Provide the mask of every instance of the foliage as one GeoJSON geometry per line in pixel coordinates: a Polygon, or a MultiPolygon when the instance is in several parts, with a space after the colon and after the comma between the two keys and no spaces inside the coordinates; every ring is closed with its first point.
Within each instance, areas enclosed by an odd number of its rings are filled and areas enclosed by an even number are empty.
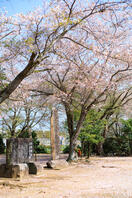
{"type": "Polygon", "coordinates": [[[106,138],[104,144],[103,143],[104,153],[106,155],[112,155],[125,156],[132,155],[132,119],[124,120],[122,119],[118,125],[120,126],[118,131],[116,127],[114,134],[109,137],[106,138]]]}
{"type": "Polygon", "coordinates": [[[127,119],[129,120],[121,120],[122,124],[122,131],[127,134],[131,136],[132,138],[132,119],[127,119]]]}
{"type": "Polygon", "coordinates": [[[63,152],[64,154],[69,153],[69,145],[68,145],[64,147],[63,152]]]}
{"type": "Polygon", "coordinates": [[[37,136],[40,138],[48,138],[49,140],[50,136],[50,131],[39,131],[41,130],[37,131],[37,136]]]}
{"type": "Polygon", "coordinates": [[[108,137],[110,138],[106,138],[104,143],[103,146],[104,154],[110,156],[108,155],[117,156],[128,156],[129,154],[129,142],[125,139],[123,138],[125,137],[116,138],[118,137],[108,137]]]}
{"type": "Polygon", "coordinates": [[[49,139],[50,139],[50,131],[44,131],[43,137],[49,139]]]}
{"type": "Polygon", "coordinates": [[[42,153],[49,154],[51,153],[51,149],[50,146],[41,145],[40,144],[37,148],[36,152],[38,153],[42,153]]]}
{"type": "Polygon", "coordinates": [[[5,150],[5,146],[3,142],[3,138],[1,134],[0,135],[0,154],[3,154],[5,150]]]}
{"type": "Polygon", "coordinates": [[[38,148],[40,143],[38,139],[37,140],[37,135],[35,131],[33,131],[32,134],[33,143],[34,147],[34,153],[37,153],[38,148]]]}
{"type": "Polygon", "coordinates": [[[83,124],[83,126],[81,130],[81,132],[79,136],[80,142],[81,140],[82,147],[82,151],[85,155],[87,153],[89,156],[91,151],[90,151],[93,144],[97,144],[96,145],[100,142],[103,142],[103,138],[101,134],[103,129],[106,122],[105,120],[99,120],[100,115],[101,114],[96,111],[96,110],[93,109],[89,111],[83,124]]]}
{"type": "MultiPolygon", "coordinates": [[[[81,149],[84,155],[89,155],[91,151],[93,145],[97,145],[99,142],[103,142],[104,140],[102,136],[102,130],[103,130],[106,123],[106,120],[104,119],[100,120],[100,114],[102,113],[95,111],[97,110],[91,109],[88,113],[84,122],[83,123],[78,139],[81,141],[81,149]]],[[[75,111],[74,114],[74,129],[76,128],[76,124],[77,124],[80,112],[79,111],[75,111]]],[[[63,151],[63,153],[68,153],[69,151],[69,146],[66,146],[63,151]]],[[[67,131],[67,123],[65,120],[64,125],[64,127],[67,131]]]]}

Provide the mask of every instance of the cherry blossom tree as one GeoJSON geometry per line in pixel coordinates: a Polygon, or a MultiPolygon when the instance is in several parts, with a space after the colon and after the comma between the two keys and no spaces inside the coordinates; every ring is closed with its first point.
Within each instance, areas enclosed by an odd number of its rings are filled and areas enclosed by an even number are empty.
{"type": "MultiPolygon", "coordinates": [[[[29,75],[33,72],[36,77],[38,76],[39,92],[47,93],[45,94],[50,97],[50,101],[63,104],[66,111],[70,140],[70,152],[68,160],[72,159],[77,138],[88,111],[103,100],[108,90],[113,90],[115,86],[119,88],[121,83],[127,81],[130,76],[131,68],[131,59],[130,55],[131,51],[131,43],[127,41],[131,39],[131,27],[130,0],[110,1],[87,1],[71,0],[69,1],[63,0],[51,1],[48,8],[47,6],[44,10],[37,9],[33,12],[28,13],[27,15],[21,14],[10,18],[10,20],[6,25],[10,32],[9,37],[4,33],[5,37],[1,36],[2,40],[1,45],[1,52],[0,57],[2,68],[5,68],[5,72],[7,73],[8,69],[12,70],[14,74],[14,78],[11,78],[9,84],[0,90],[0,104],[11,95],[25,78],[30,79],[29,75]],[[79,109],[81,113],[76,125],[73,124],[74,109],[79,109]]],[[[33,84],[30,89],[34,88],[35,84],[33,84]]]]}
{"type": "Polygon", "coordinates": [[[80,132],[81,127],[87,115],[88,111],[106,101],[107,95],[115,90],[120,91],[124,89],[125,91],[117,96],[122,102],[125,95],[129,92],[131,85],[131,81],[130,77],[132,73],[131,56],[130,57],[131,45],[127,41],[131,39],[130,18],[129,13],[124,16],[123,11],[117,9],[116,16],[113,9],[108,11],[109,12],[100,13],[89,18],[83,23],[78,26],[76,33],[72,34],[69,32],[67,36],[64,35],[62,40],[55,44],[55,49],[57,49],[54,54],[51,61],[48,65],[46,74],[40,74],[41,79],[45,79],[43,83],[41,82],[37,88],[36,86],[37,91],[42,95],[48,96],[57,102],[63,104],[66,112],[68,128],[70,139],[70,151],[68,160],[72,160],[74,157],[74,150],[76,145],[76,141],[80,132]],[[80,111],[80,115],[75,125],[74,121],[74,114],[75,110],[80,111]],[[62,52],[62,46],[66,46],[65,47],[62,52]],[[126,82],[128,83],[126,88],[126,82]]]}
{"type": "MultiPolygon", "coordinates": [[[[130,2],[130,0],[110,1],[104,1],[103,3],[100,1],[86,1],[72,0],[70,1],[62,0],[59,1],[49,2],[50,7],[46,7],[44,11],[39,9],[29,13],[26,15],[22,14],[18,14],[18,16],[10,18],[9,22],[5,24],[9,31],[4,33],[0,29],[0,38],[5,41],[1,43],[1,55],[0,59],[3,67],[7,69],[9,66],[17,68],[19,71],[18,73],[7,86],[0,91],[0,103],[1,103],[10,96],[11,93],[17,88],[24,78],[25,78],[37,68],[47,64],[49,59],[57,50],[56,44],[63,39],[68,39],[72,40],[72,35],[77,35],[77,29],[78,25],[85,23],[86,20],[89,21],[92,16],[95,16],[111,10],[114,16],[115,9],[116,10],[126,9],[130,2]],[[8,38],[6,37],[10,34],[8,38]]],[[[113,19],[113,23],[115,24],[116,17],[111,19],[113,19]]],[[[118,22],[120,26],[120,21],[116,21],[116,27],[118,22]]]]}

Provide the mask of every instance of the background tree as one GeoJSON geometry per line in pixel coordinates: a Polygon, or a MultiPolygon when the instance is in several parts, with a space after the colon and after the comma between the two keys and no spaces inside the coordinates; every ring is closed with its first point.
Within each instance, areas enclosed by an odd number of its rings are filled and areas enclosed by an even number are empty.
{"type": "Polygon", "coordinates": [[[1,116],[2,128],[3,132],[9,137],[23,137],[26,132],[27,135],[27,132],[29,137],[35,127],[36,126],[40,124],[40,122],[44,122],[47,114],[47,111],[42,108],[38,106],[33,105],[32,103],[28,103],[23,105],[19,103],[15,105],[14,103],[8,102],[2,109],[2,118],[1,116]],[[7,106],[9,105],[10,107],[7,106]]]}
{"type": "Polygon", "coordinates": [[[111,129],[110,127],[109,135],[106,138],[103,145],[104,150],[104,154],[107,155],[112,155],[123,156],[127,156],[131,155],[132,141],[131,135],[132,135],[130,128],[128,128],[124,125],[130,121],[128,120],[118,119],[113,125],[111,129]],[[124,129],[127,128],[127,130],[124,129]]]}
{"type": "Polygon", "coordinates": [[[129,154],[132,155],[132,119],[127,119],[129,120],[122,120],[122,129],[121,129],[125,136],[127,137],[129,146],[129,154]]]}
{"type": "MultiPolygon", "coordinates": [[[[130,83],[128,83],[127,86],[129,85],[131,87],[127,88],[129,87],[120,89],[122,90],[116,88],[115,90],[109,90],[106,94],[106,96],[99,106],[97,106],[98,111],[100,116],[99,119],[102,120],[106,119],[106,122],[104,126],[104,128],[102,132],[102,136],[104,139],[105,140],[109,134],[110,128],[113,127],[114,124],[117,123],[118,117],[119,116],[123,113],[123,108],[125,108],[128,103],[132,100],[132,89],[130,83]]],[[[104,155],[103,148],[103,142],[99,142],[98,147],[98,154],[103,155],[104,155]]]]}

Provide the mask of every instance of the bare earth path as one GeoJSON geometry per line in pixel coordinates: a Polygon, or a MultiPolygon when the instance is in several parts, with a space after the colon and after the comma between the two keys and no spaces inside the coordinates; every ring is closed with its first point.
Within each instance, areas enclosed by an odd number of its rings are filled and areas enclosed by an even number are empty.
{"type": "Polygon", "coordinates": [[[132,157],[113,157],[105,158],[91,157],[90,162],[83,160],[78,163],[74,163],[67,168],[62,170],[50,170],[44,169],[42,173],[36,176],[30,176],[27,178],[21,180],[21,181],[17,180],[7,179],[0,178],[0,198],[132,198],[132,157]]]}

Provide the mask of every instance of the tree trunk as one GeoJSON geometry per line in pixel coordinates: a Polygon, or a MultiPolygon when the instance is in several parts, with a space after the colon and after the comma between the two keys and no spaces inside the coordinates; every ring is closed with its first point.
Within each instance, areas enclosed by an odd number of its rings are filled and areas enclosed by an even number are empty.
{"type": "Polygon", "coordinates": [[[15,79],[10,82],[8,86],[1,91],[0,92],[0,104],[9,97],[14,90],[19,86],[23,79],[27,77],[28,73],[34,68],[37,63],[37,61],[35,64],[35,60],[34,62],[36,55],[37,54],[33,52],[27,65],[15,78],[15,79]]]}
{"type": "Polygon", "coordinates": [[[85,143],[83,139],[81,142],[82,155],[84,155],[84,147],[85,147],[84,143],[85,143]]]}
{"type": "Polygon", "coordinates": [[[97,154],[100,156],[104,156],[103,143],[104,142],[99,142],[97,146],[97,154]]]}
{"type": "Polygon", "coordinates": [[[132,156],[132,140],[130,138],[129,141],[129,155],[132,156]]]}
{"type": "Polygon", "coordinates": [[[88,150],[87,154],[87,158],[91,157],[90,156],[90,152],[91,148],[90,142],[87,142],[88,150]]]}
{"type": "MultiPolygon", "coordinates": [[[[97,153],[98,151],[98,155],[102,156],[106,155],[104,153],[103,144],[104,142],[99,142],[97,146],[97,151],[98,149],[97,153]]],[[[104,139],[104,141],[105,141],[108,131],[108,125],[106,124],[104,128],[104,130],[102,136],[104,139]]]]}
{"type": "Polygon", "coordinates": [[[15,135],[15,130],[13,128],[11,131],[11,137],[12,139],[15,135]]]}
{"type": "Polygon", "coordinates": [[[71,136],[70,140],[69,151],[69,155],[67,161],[73,161],[78,159],[78,157],[76,151],[75,152],[76,146],[76,138],[72,138],[71,136]]]}
{"type": "Polygon", "coordinates": [[[77,139],[80,132],[80,130],[82,126],[83,122],[85,119],[87,114],[86,113],[83,108],[81,111],[80,117],[79,119],[76,126],[76,129],[74,129],[74,113],[75,112],[71,111],[71,109],[70,105],[66,104],[68,103],[64,103],[65,108],[67,117],[68,130],[70,138],[70,143],[69,148],[70,146],[69,151],[69,155],[67,161],[70,161],[75,160],[79,157],[77,157],[77,153],[75,152],[76,144],[77,139]]]}

